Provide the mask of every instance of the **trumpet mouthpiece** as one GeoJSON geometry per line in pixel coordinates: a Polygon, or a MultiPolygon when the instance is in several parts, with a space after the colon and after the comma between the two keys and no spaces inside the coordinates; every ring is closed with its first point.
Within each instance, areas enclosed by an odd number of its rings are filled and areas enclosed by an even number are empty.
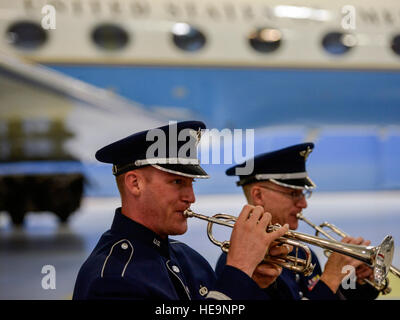
{"type": "Polygon", "coordinates": [[[299,219],[302,219],[303,217],[302,213],[300,212],[301,213],[297,213],[296,217],[299,219]]]}
{"type": "Polygon", "coordinates": [[[186,209],[183,213],[184,216],[188,218],[191,217],[193,217],[193,211],[189,209],[186,209]]]}

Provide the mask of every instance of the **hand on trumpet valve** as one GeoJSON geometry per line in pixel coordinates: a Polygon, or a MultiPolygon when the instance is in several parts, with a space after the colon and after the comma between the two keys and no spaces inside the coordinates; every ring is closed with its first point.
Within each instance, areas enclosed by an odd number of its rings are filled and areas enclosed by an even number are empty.
{"type": "Polygon", "coordinates": [[[279,257],[284,258],[293,250],[293,246],[274,241],[271,245],[268,252],[268,255],[272,257],[279,257]]]}
{"type": "MultiPolygon", "coordinates": [[[[281,273],[282,271],[282,267],[276,264],[266,261],[262,261],[256,268],[253,274],[252,278],[261,288],[265,288],[272,284],[281,273]]],[[[293,250],[292,246],[286,244],[282,244],[274,241],[271,245],[269,249],[269,256],[277,258],[278,257],[283,259],[293,250]]]]}
{"type": "Polygon", "coordinates": [[[234,225],[230,240],[230,246],[227,258],[227,264],[235,267],[241,270],[251,277],[252,277],[256,268],[264,258],[272,242],[285,234],[288,230],[288,226],[286,225],[272,232],[267,232],[267,228],[271,221],[271,214],[267,212],[260,206],[245,205],[242,210],[234,225]]]}

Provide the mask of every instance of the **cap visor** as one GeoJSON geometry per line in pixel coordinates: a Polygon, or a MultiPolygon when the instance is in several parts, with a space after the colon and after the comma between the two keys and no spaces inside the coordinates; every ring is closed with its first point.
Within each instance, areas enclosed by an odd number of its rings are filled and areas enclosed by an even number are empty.
{"type": "Polygon", "coordinates": [[[280,185],[296,189],[311,189],[316,187],[316,185],[312,182],[310,178],[306,177],[307,178],[297,179],[284,179],[286,180],[278,179],[271,179],[273,183],[274,182],[275,182],[280,185]]]}
{"type": "Polygon", "coordinates": [[[152,166],[160,170],[170,173],[182,176],[193,178],[199,178],[204,179],[209,178],[209,176],[199,165],[187,164],[189,165],[179,164],[156,164],[152,166]]]}

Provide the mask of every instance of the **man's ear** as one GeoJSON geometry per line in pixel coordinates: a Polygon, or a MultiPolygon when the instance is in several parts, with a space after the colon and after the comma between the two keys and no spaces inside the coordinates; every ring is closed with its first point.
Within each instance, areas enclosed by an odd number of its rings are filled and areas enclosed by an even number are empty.
{"type": "Polygon", "coordinates": [[[138,172],[133,171],[129,171],[125,174],[124,181],[126,190],[131,194],[135,196],[139,196],[142,189],[142,178],[138,172]]]}
{"type": "Polygon", "coordinates": [[[251,187],[250,193],[252,201],[252,205],[256,206],[259,205],[263,206],[263,194],[261,190],[261,188],[256,185],[255,185],[251,187]]]}

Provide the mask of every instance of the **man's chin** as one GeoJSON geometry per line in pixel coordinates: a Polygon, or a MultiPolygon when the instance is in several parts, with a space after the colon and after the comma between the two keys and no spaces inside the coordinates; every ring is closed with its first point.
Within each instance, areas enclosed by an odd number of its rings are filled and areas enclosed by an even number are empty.
{"type": "Polygon", "coordinates": [[[298,227],[298,221],[292,221],[290,222],[289,223],[289,229],[292,230],[296,230],[298,227]]]}
{"type": "Polygon", "coordinates": [[[188,228],[187,224],[177,227],[172,231],[171,231],[170,235],[181,235],[187,232],[188,228]]]}

